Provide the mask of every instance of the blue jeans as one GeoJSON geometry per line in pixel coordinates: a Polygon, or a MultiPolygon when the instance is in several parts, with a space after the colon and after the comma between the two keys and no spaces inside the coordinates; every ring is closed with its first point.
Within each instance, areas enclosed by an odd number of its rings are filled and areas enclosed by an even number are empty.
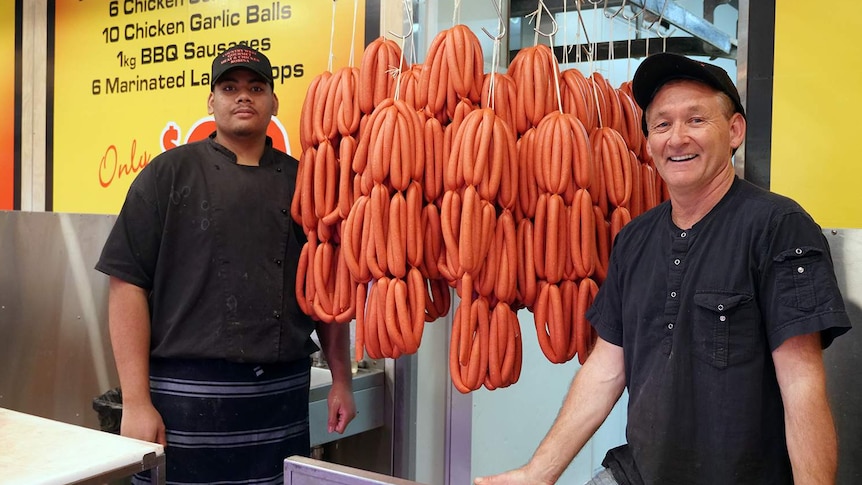
{"type": "Polygon", "coordinates": [[[613,476],[610,470],[605,468],[599,472],[589,481],[584,485],[618,485],[618,483],[613,476]]]}

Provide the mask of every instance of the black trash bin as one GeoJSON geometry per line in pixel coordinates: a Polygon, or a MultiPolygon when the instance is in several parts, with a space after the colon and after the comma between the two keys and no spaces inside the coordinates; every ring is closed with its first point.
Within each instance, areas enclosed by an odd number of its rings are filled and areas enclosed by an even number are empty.
{"type": "Polygon", "coordinates": [[[116,387],[107,391],[93,400],[93,408],[98,414],[100,429],[103,431],[115,434],[120,434],[120,425],[122,417],[122,395],[120,387],[116,387]]]}

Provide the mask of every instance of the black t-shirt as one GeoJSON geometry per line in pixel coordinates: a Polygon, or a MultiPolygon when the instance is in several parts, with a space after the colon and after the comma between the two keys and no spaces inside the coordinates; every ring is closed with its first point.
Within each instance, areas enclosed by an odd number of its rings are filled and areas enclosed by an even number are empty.
{"type": "Polygon", "coordinates": [[[827,242],[820,227],[793,201],[736,178],[730,190],[714,209],[691,229],[683,230],[672,224],[669,201],[632,221],[619,233],[612,252],[608,275],[587,317],[604,340],[623,347],[629,401],[627,438],[645,484],[773,484],[793,483],[786,443],[783,406],[770,352],[790,337],[820,331],[824,347],[851,327],[835,277],[827,242]]]}
{"type": "Polygon", "coordinates": [[[258,363],[290,361],[307,356],[317,349],[310,337],[315,323],[299,309],[294,293],[298,258],[305,239],[301,229],[290,217],[290,203],[294,192],[298,162],[286,154],[272,148],[269,140],[259,166],[237,165],[236,156],[211,138],[177,147],[155,157],[133,181],[124,204],[96,266],[98,270],[148,290],[151,319],[151,356],[161,358],[215,358],[258,363]]]}

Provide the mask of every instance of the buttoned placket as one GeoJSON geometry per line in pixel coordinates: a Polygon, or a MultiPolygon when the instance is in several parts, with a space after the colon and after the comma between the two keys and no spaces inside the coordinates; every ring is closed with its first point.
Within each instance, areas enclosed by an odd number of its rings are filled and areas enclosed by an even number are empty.
{"type": "Polygon", "coordinates": [[[685,268],[685,262],[690,246],[690,231],[675,229],[669,259],[668,282],[664,314],[665,336],[662,342],[662,348],[665,354],[669,355],[672,350],[673,334],[680,307],[680,297],[682,293],[682,284],[685,268]]]}
{"type": "MultiPolygon", "coordinates": [[[[285,219],[283,223],[283,226],[285,234],[290,230],[291,218],[289,207],[281,207],[280,212],[285,219]]],[[[276,320],[280,320],[282,317],[281,306],[283,305],[283,301],[279,303],[280,308],[273,310],[272,315],[276,320]]],[[[279,257],[274,257],[271,262],[281,269],[284,261],[279,257]]],[[[283,174],[283,170],[282,167],[277,165],[275,168],[275,172],[279,175],[283,174]]],[[[280,249],[283,254],[285,248],[282,246],[280,249]]]]}

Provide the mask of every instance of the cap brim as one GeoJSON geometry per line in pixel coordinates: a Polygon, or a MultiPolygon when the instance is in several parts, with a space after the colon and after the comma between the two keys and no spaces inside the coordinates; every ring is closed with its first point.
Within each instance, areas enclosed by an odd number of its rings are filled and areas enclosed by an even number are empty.
{"type": "Polygon", "coordinates": [[[639,66],[633,78],[632,85],[632,91],[636,102],[644,111],[652,100],[657,90],[665,83],[674,79],[687,78],[701,81],[721,91],[726,91],[724,84],[718,77],[700,62],[678,55],[666,53],[659,53],[648,56],[639,66]]]}
{"type": "Polygon", "coordinates": [[[219,73],[211,79],[211,89],[214,88],[215,84],[225,75],[230,72],[237,69],[244,69],[253,72],[261,77],[266,82],[272,87],[274,87],[274,80],[271,76],[271,74],[268,76],[263,72],[253,67],[245,65],[236,65],[230,67],[222,72],[219,73]]]}

